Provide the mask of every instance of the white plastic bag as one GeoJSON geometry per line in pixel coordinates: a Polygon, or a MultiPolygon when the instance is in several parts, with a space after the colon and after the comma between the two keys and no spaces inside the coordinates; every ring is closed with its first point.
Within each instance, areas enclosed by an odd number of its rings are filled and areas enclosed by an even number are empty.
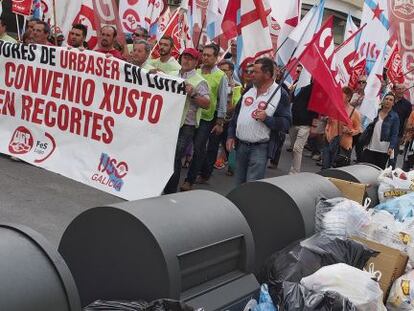
{"type": "Polygon", "coordinates": [[[414,269],[406,274],[400,277],[394,282],[387,300],[387,309],[390,311],[409,311],[414,310],[414,269]]]}
{"type": "Polygon", "coordinates": [[[322,200],[316,205],[315,222],[315,232],[321,232],[330,237],[345,238],[360,235],[360,231],[365,231],[367,226],[370,224],[370,218],[368,213],[363,206],[356,202],[345,198],[335,198],[327,200],[322,200]]]}
{"type": "Polygon", "coordinates": [[[378,196],[381,203],[387,200],[404,195],[413,191],[414,189],[414,178],[413,173],[407,173],[399,168],[394,170],[390,167],[386,169],[379,175],[378,180],[379,185],[378,190],[378,196]]]}
{"type": "Polygon", "coordinates": [[[310,290],[318,292],[334,291],[347,298],[352,302],[359,311],[370,311],[374,310],[379,311],[387,311],[382,301],[383,299],[383,293],[377,282],[371,279],[372,275],[369,273],[345,264],[342,263],[323,267],[313,274],[301,280],[301,284],[310,290]]]}
{"type": "Polygon", "coordinates": [[[401,222],[395,219],[393,215],[384,210],[376,211],[378,210],[370,210],[370,216],[371,220],[369,225],[365,229],[364,231],[360,231],[359,236],[369,240],[371,240],[392,248],[397,249],[405,253],[409,256],[409,265],[414,267],[414,218],[406,218],[404,222],[401,222]]]}

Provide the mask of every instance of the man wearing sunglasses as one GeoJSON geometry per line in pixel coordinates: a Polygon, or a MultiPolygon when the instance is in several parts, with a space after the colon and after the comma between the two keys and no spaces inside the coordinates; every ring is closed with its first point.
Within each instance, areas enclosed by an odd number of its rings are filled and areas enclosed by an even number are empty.
{"type": "Polygon", "coordinates": [[[253,77],[253,86],[250,90],[246,92],[236,106],[234,115],[229,126],[226,147],[229,152],[236,149],[236,185],[264,178],[268,158],[274,158],[275,154],[278,149],[279,137],[280,133],[288,133],[292,120],[289,96],[285,90],[277,85],[274,79],[274,64],[272,59],[268,58],[262,58],[255,61],[253,77]]]}

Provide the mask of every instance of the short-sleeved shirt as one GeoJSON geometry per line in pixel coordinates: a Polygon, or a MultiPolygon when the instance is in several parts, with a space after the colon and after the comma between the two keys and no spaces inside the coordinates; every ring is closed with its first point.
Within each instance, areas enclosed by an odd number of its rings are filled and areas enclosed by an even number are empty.
{"type": "MultiPolygon", "coordinates": [[[[197,122],[196,117],[197,109],[200,107],[192,101],[194,100],[190,100],[190,105],[185,118],[184,124],[189,125],[195,126],[197,122]]],[[[201,96],[209,98],[209,89],[208,85],[206,81],[203,81],[199,83],[195,89],[195,93],[199,96],[201,96]]],[[[196,74],[196,70],[192,70],[192,71],[181,74],[180,72],[179,76],[184,79],[187,79],[196,74]]]]}
{"type": "Polygon", "coordinates": [[[271,96],[277,87],[277,84],[274,82],[263,95],[257,96],[257,88],[253,87],[242,96],[240,112],[237,121],[236,136],[239,140],[251,143],[265,142],[269,140],[271,130],[261,121],[256,120],[253,115],[259,107],[266,111],[267,116],[272,117],[279,103],[281,96],[281,90],[278,91],[271,101],[270,104],[264,107],[271,96]]]}
{"type": "Polygon", "coordinates": [[[181,66],[175,58],[171,56],[167,62],[161,62],[160,58],[156,59],[150,59],[148,63],[157,69],[158,69],[162,71],[167,74],[171,74],[173,72],[179,71],[181,68],[181,66]]]}

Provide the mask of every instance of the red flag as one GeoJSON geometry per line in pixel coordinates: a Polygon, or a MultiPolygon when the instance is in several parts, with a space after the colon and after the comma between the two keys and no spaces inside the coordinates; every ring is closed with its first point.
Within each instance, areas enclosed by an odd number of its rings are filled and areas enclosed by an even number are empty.
{"type": "Polygon", "coordinates": [[[119,30],[117,38],[118,42],[122,45],[126,45],[125,35],[121,30],[123,29],[119,16],[118,11],[118,7],[114,0],[108,1],[109,3],[104,4],[99,0],[92,0],[96,26],[98,31],[98,36],[100,36],[100,29],[104,26],[112,26],[119,30]]]}
{"type": "Polygon", "coordinates": [[[395,41],[392,48],[390,55],[386,64],[385,67],[387,70],[387,75],[393,84],[400,83],[404,83],[405,80],[402,68],[402,62],[401,57],[399,53],[398,43],[395,41]]]}
{"type": "MultiPolygon", "coordinates": [[[[32,6],[33,0],[12,0],[12,11],[13,13],[22,15],[29,16],[31,13],[32,6]]],[[[0,4],[1,6],[1,2],[0,4]]]]}
{"type": "Polygon", "coordinates": [[[359,59],[357,63],[354,63],[354,65],[350,78],[348,85],[351,89],[356,89],[359,77],[363,75],[366,75],[366,57],[359,59]]]}
{"type": "Polygon", "coordinates": [[[333,23],[333,16],[331,16],[314,36],[312,40],[305,49],[299,59],[304,68],[310,73],[313,78],[313,84],[312,93],[308,109],[346,123],[351,123],[347,113],[343,99],[342,89],[340,85],[336,80],[336,74],[332,69],[333,65],[334,51],[333,35],[332,31],[333,23]]]}

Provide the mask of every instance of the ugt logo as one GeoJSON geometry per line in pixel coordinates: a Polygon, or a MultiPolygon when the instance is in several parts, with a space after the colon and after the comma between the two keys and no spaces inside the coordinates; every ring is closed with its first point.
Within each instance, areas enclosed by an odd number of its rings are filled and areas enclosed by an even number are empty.
{"type": "Polygon", "coordinates": [[[23,154],[27,153],[32,149],[34,142],[32,133],[25,127],[24,126],[20,126],[15,130],[9,143],[9,152],[13,154],[23,154]]]}

